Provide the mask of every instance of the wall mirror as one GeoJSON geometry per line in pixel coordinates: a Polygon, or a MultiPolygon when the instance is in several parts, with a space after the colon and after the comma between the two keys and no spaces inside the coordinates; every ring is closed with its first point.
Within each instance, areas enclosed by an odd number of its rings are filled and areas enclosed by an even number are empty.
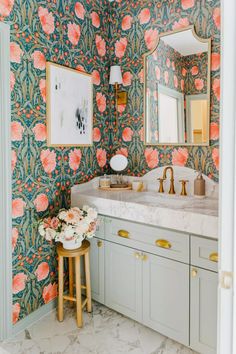
{"type": "Polygon", "coordinates": [[[197,36],[193,26],[179,30],[166,33],[159,36],[157,45],[154,50],[144,55],[144,73],[145,77],[144,94],[145,136],[145,144],[150,145],[209,145],[210,100],[210,80],[211,58],[211,39],[204,39],[197,36]]]}

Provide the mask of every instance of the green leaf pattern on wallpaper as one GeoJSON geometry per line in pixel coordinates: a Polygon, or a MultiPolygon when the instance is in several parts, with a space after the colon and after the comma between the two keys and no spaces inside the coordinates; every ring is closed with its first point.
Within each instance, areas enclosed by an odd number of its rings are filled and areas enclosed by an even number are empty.
{"type": "MultiPolygon", "coordinates": [[[[130,174],[141,175],[154,168],[168,164],[186,166],[195,169],[202,169],[206,175],[218,182],[219,160],[219,120],[220,108],[219,104],[220,94],[220,1],[177,0],[147,1],[142,0],[134,1],[117,1],[111,4],[110,16],[111,27],[110,32],[112,36],[110,40],[111,63],[121,65],[123,72],[123,79],[125,88],[128,92],[129,100],[127,107],[119,107],[120,114],[119,119],[120,125],[117,139],[115,135],[111,144],[114,153],[121,152],[129,158],[130,174]],[[144,137],[143,124],[143,62],[142,55],[148,51],[154,48],[158,34],[188,26],[194,24],[197,34],[204,38],[212,38],[211,99],[210,147],[173,147],[169,146],[157,147],[144,146],[143,141],[144,137]]],[[[164,74],[161,70],[160,75],[162,81],[164,74]]],[[[175,71],[174,65],[169,70],[175,71]]],[[[171,71],[169,77],[174,76],[171,71]]]]}
{"type": "Polygon", "coordinates": [[[107,160],[113,154],[119,152],[128,156],[129,161],[128,174],[142,175],[153,168],[167,164],[184,165],[193,168],[202,168],[207,175],[218,181],[219,157],[218,143],[219,135],[219,96],[220,92],[219,79],[220,21],[219,0],[203,1],[194,0],[158,1],[154,0],[144,1],[117,0],[112,3],[100,0],[0,0],[0,19],[11,25],[11,71],[12,135],[13,225],[12,236],[13,266],[13,322],[15,323],[42,305],[52,300],[57,295],[57,262],[54,246],[42,240],[37,231],[35,224],[39,218],[55,212],[61,207],[70,204],[70,187],[75,183],[81,183],[109,170],[107,160]],[[211,148],[165,147],[161,148],[145,147],[143,141],[143,68],[142,55],[154,45],[158,33],[195,23],[198,35],[205,37],[211,36],[213,40],[213,51],[211,109],[211,148]],[[53,149],[46,146],[46,80],[45,64],[47,60],[89,72],[93,75],[94,91],[94,146],[90,148],[53,149]],[[114,109],[110,103],[110,96],[113,101],[112,87],[108,86],[109,67],[112,62],[122,64],[124,86],[129,93],[128,107],[119,106],[119,132],[115,128],[114,109]]]}
{"type": "Polygon", "coordinates": [[[75,183],[85,182],[107,170],[107,154],[109,145],[107,92],[108,86],[108,51],[107,46],[108,24],[107,4],[99,1],[76,1],[0,0],[0,10],[1,20],[11,24],[11,45],[10,49],[11,61],[11,83],[12,119],[11,129],[12,135],[13,221],[12,240],[13,262],[13,322],[16,322],[42,305],[52,300],[57,295],[57,264],[55,247],[44,240],[38,235],[36,223],[38,219],[56,211],[70,202],[70,187],[75,183]],[[90,148],[53,149],[46,146],[46,61],[51,61],[93,74],[94,92],[94,146],[90,148]]]}

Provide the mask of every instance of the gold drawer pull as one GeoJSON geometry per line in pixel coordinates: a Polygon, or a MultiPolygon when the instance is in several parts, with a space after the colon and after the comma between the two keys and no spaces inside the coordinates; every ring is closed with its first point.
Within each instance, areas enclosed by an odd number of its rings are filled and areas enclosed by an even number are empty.
{"type": "Polygon", "coordinates": [[[118,234],[119,237],[128,238],[129,238],[129,234],[130,235],[128,231],[124,230],[119,230],[117,234],[118,234]]]}
{"type": "Polygon", "coordinates": [[[209,255],[209,260],[213,262],[218,262],[218,253],[216,252],[213,253],[209,255]]]}
{"type": "Polygon", "coordinates": [[[155,243],[156,245],[156,246],[167,249],[169,249],[173,246],[171,244],[168,240],[160,239],[158,241],[157,239],[155,243]]]}
{"type": "Polygon", "coordinates": [[[98,248],[101,248],[103,244],[102,241],[97,241],[97,244],[98,248]]]}

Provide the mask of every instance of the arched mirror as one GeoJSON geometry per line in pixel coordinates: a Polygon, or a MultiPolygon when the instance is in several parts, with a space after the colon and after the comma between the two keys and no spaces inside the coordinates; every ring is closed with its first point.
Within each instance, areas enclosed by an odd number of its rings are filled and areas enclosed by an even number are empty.
{"type": "Polygon", "coordinates": [[[145,138],[145,144],[150,145],[209,145],[210,102],[210,79],[211,57],[211,39],[204,39],[197,36],[193,26],[179,30],[166,33],[159,36],[157,45],[155,49],[144,56],[144,73],[145,77],[144,94],[145,138]]]}

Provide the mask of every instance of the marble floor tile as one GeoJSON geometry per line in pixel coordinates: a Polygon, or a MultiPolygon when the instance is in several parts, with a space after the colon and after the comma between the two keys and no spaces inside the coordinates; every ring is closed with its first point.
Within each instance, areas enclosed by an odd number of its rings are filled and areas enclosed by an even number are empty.
{"type": "Polygon", "coordinates": [[[75,310],[68,307],[65,308],[65,312],[64,321],[61,323],[57,321],[56,312],[55,310],[10,340],[0,343],[0,354],[4,354],[8,353],[13,354],[121,354],[119,353],[132,354],[198,354],[191,350],[163,336],[158,333],[99,304],[93,303],[93,313],[88,315],[85,311],[83,316],[84,322],[83,328],[78,329],[76,325],[75,314],[75,310]]]}

